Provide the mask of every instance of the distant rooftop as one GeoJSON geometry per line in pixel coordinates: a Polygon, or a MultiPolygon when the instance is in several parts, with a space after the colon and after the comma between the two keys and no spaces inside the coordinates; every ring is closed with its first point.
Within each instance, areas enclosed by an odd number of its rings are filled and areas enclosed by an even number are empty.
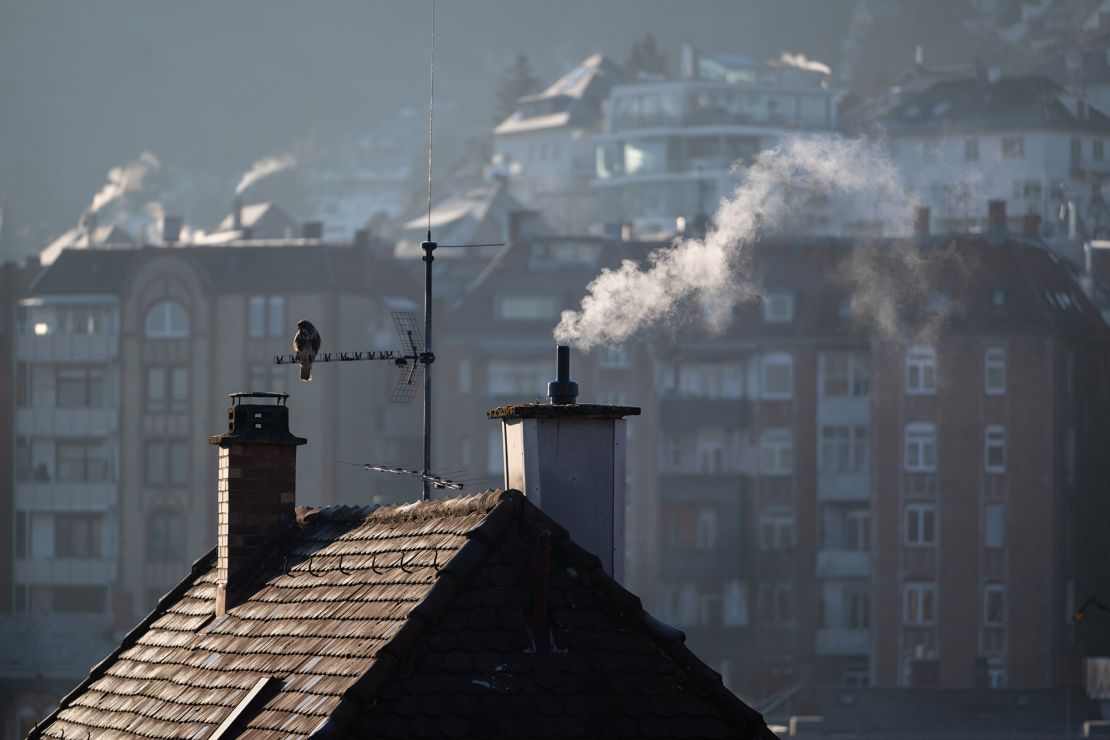
{"type": "Polygon", "coordinates": [[[594,127],[600,118],[601,103],[611,86],[624,81],[624,73],[621,67],[600,53],[595,53],[581,62],[540,93],[522,98],[516,112],[495,128],[494,133],[499,135],[569,126],[580,128],[594,127]]]}

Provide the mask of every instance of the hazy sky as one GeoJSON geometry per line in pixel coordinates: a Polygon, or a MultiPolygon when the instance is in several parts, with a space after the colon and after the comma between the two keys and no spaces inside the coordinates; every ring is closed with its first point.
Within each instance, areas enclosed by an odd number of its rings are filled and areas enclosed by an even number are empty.
{"type": "MultiPolygon", "coordinates": [[[[0,204],[5,216],[0,258],[39,250],[44,233],[53,236],[75,222],[111,168],[149,149],[168,167],[181,167],[232,180],[255,160],[312,135],[322,138],[350,133],[403,107],[426,105],[430,1],[250,0],[176,3],[148,0],[0,0],[0,204]]],[[[674,64],[683,40],[709,51],[744,53],[760,59],[791,49],[834,64],[854,0],[793,1],[527,0],[440,0],[438,7],[438,98],[456,104],[437,121],[437,128],[479,131],[488,123],[495,88],[511,58],[526,50],[542,80],[551,80],[590,52],[600,49],[623,61],[631,41],[651,31],[674,64]]]]}

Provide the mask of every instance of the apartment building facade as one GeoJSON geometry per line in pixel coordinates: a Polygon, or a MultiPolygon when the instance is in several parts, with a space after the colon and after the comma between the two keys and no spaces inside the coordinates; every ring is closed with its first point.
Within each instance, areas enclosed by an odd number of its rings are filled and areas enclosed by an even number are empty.
{"type": "MultiPolygon", "coordinates": [[[[326,505],[335,483],[363,493],[367,502],[402,500],[407,493],[393,477],[372,477],[342,461],[413,465],[419,458],[419,411],[413,407],[388,404],[397,371],[380,363],[338,363],[315,368],[328,382],[300,383],[295,366],[276,366],[273,356],[290,351],[296,320],[309,317],[323,333],[325,350],[397,349],[390,309],[416,309],[409,275],[371,253],[367,244],[327,245],[298,240],[214,246],[105,247],[63,251],[17,304],[13,352],[9,356],[14,382],[12,535],[0,560],[12,567],[4,618],[16,634],[57,628],[51,639],[80,630],[96,634],[109,648],[114,629],[123,629],[146,612],[179,579],[179,573],[214,542],[216,517],[208,487],[214,464],[202,433],[226,423],[227,383],[243,389],[288,392],[305,426],[328,447],[303,453],[297,483],[305,501],[326,505]]],[[[41,666],[50,650],[40,644],[30,650],[30,665],[41,666]]],[[[82,671],[99,656],[81,654],[82,671]]]]}
{"type": "MultiPolygon", "coordinates": [[[[694,325],[642,342],[575,355],[573,375],[604,401],[639,404],[644,414],[629,424],[627,578],[657,615],[686,631],[688,641],[744,695],[766,697],[819,685],[884,688],[985,686],[1056,689],[1075,679],[1079,656],[1102,654],[1096,630],[1067,622],[1075,597],[1106,587],[1095,564],[1106,559],[1092,526],[1098,507],[1106,395],[1099,374],[1108,357],[1107,330],[1060,260],[1042,246],[1007,236],[952,242],[926,237],[920,242],[887,242],[889,249],[959,250],[969,257],[968,277],[909,308],[905,327],[943,326],[927,343],[877,334],[854,311],[838,269],[858,247],[836,239],[763,243],[754,258],[766,288],[762,303],[739,307],[726,334],[708,337],[694,325]],[[933,322],[943,306],[957,306],[945,322],[933,322]]],[[[495,484],[501,465],[497,426],[473,421],[509,397],[541,397],[552,372],[550,329],[563,309],[577,307],[586,280],[600,267],[648,249],[636,243],[540,238],[512,246],[454,308],[443,336],[440,375],[451,390],[452,402],[440,407],[437,442],[446,466],[478,471],[495,484]]]]}

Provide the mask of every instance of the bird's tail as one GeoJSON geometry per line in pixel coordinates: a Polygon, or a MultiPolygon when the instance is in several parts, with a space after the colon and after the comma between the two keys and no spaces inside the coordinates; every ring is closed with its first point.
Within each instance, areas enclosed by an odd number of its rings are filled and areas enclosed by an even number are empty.
{"type": "Polygon", "coordinates": [[[301,365],[300,379],[307,382],[312,380],[311,363],[305,363],[301,365]]]}

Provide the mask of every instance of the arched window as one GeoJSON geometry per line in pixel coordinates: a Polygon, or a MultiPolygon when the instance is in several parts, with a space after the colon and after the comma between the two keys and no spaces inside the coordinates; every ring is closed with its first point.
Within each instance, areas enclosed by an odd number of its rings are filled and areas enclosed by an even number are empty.
{"type": "Polygon", "coordinates": [[[147,313],[145,327],[145,335],[149,338],[180,338],[187,337],[189,332],[189,323],[186,311],[179,303],[172,301],[163,301],[154,305],[147,313]]]}
{"type": "Polygon", "coordinates": [[[161,509],[152,513],[148,520],[146,544],[146,553],[149,560],[157,562],[178,561],[182,560],[184,556],[184,523],[180,514],[172,509],[161,509]]]}

